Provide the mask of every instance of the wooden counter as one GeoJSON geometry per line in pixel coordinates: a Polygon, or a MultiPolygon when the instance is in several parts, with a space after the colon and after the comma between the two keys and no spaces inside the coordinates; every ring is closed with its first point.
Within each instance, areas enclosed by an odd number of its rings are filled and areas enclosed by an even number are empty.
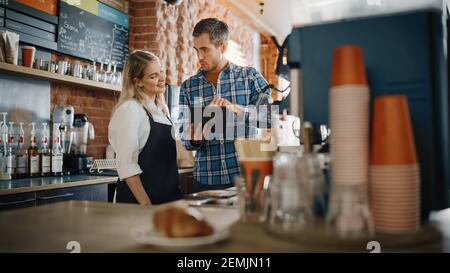
{"type": "MultiPolygon", "coordinates": [[[[18,179],[4,181],[0,181],[0,196],[5,195],[15,194],[48,190],[64,188],[109,183],[108,184],[117,182],[118,179],[117,174],[112,172],[108,173],[105,173],[99,174],[85,174],[54,177],[42,177],[18,179]]],[[[192,175],[193,168],[183,168],[178,171],[181,177],[192,175]]]]}
{"type": "Polygon", "coordinates": [[[40,191],[73,187],[91,185],[109,183],[115,183],[117,180],[117,176],[89,175],[70,175],[72,176],[48,177],[37,178],[15,179],[7,181],[0,181],[0,196],[5,195],[40,191]]]}
{"type": "MultiPolygon", "coordinates": [[[[125,204],[117,204],[83,201],[69,201],[43,206],[0,212],[0,252],[68,252],[65,247],[69,241],[78,241],[81,245],[81,252],[227,252],[252,252],[256,253],[293,252],[323,252],[346,251],[338,246],[325,248],[301,243],[297,240],[275,236],[265,230],[264,225],[245,224],[238,221],[238,211],[234,208],[200,208],[207,218],[215,222],[219,221],[221,225],[228,225],[232,226],[231,236],[225,241],[211,245],[193,248],[161,248],[137,243],[132,240],[130,233],[132,228],[139,225],[146,224],[150,221],[150,214],[156,207],[125,204]]],[[[421,248],[403,249],[393,251],[431,252],[441,251],[441,239],[421,248]]],[[[424,236],[430,239],[438,233],[434,230],[427,228],[422,231],[430,236],[424,236]]],[[[444,221],[440,221],[438,216],[435,220],[441,223],[448,223],[448,219],[444,221]]],[[[364,247],[360,252],[369,252],[364,247]]],[[[440,228],[450,228],[447,224],[440,228]]],[[[404,237],[414,240],[414,236],[404,237]]],[[[444,237],[446,242],[450,241],[448,237],[444,237]]],[[[450,217],[447,212],[445,218],[450,217]]]]}

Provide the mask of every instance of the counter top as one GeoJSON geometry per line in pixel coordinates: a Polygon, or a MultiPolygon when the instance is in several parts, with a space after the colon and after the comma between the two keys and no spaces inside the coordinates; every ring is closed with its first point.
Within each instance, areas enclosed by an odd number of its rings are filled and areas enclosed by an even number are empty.
{"type": "MultiPolygon", "coordinates": [[[[264,225],[258,224],[248,224],[240,222],[238,210],[234,208],[199,208],[205,215],[207,219],[217,221],[222,225],[231,227],[231,234],[229,238],[222,242],[210,245],[191,248],[161,248],[135,242],[131,237],[131,229],[137,226],[149,224],[150,216],[156,206],[142,206],[130,204],[118,204],[84,201],[68,201],[43,206],[0,212],[0,252],[69,252],[66,248],[67,242],[76,241],[80,243],[82,252],[208,252],[225,253],[248,252],[259,253],[294,252],[338,252],[347,250],[338,244],[334,245],[327,242],[327,248],[301,243],[295,239],[276,236],[266,231],[264,225]]],[[[444,233],[444,240],[440,239],[442,235],[434,228],[426,227],[416,234],[404,236],[385,236],[381,239],[393,239],[390,244],[401,241],[410,248],[395,251],[413,252],[442,251],[441,244],[450,241],[449,234],[444,233]],[[423,246],[426,241],[427,245],[423,246]]],[[[450,211],[439,215],[435,215],[433,220],[449,230],[450,211]]],[[[359,252],[368,252],[363,243],[359,252]]],[[[382,250],[387,251],[382,241],[382,250]]]]}
{"type": "Polygon", "coordinates": [[[53,177],[26,178],[24,179],[16,179],[5,181],[0,181],[0,196],[5,195],[22,193],[64,188],[89,185],[107,183],[112,183],[117,181],[117,176],[95,175],[89,175],[76,175],[53,177]]]}
{"type": "MultiPolygon", "coordinates": [[[[16,179],[5,181],[0,181],[0,196],[14,194],[47,190],[56,189],[79,186],[108,183],[113,183],[117,181],[118,177],[116,172],[108,172],[106,171],[102,173],[87,174],[64,176],[40,177],[34,178],[16,179]]],[[[179,170],[179,174],[189,173],[193,171],[193,168],[183,168],[179,170]]]]}

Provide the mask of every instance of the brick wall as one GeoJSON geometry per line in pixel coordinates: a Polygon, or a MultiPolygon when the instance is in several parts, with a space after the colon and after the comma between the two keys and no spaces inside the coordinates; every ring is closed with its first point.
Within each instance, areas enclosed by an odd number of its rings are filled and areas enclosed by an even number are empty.
{"type": "Polygon", "coordinates": [[[224,21],[230,26],[231,38],[240,48],[245,65],[254,65],[253,54],[254,46],[253,37],[258,34],[254,29],[250,27],[240,18],[228,9],[223,6],[216,0],[184,0],[179,6],[168,5],[157,0],[131,0],[129,6],[130,21],[133,25],[130,35],[130,49],[143,49],[152,51],[159,56],[166,69],[167,77],[167,82],[170,84],[179,85],[190,76],[196,73],[198,66],[197,56],[193,46],[192,31],[196,23],[203,18],[211,17],[215,17],[224,21]]]}

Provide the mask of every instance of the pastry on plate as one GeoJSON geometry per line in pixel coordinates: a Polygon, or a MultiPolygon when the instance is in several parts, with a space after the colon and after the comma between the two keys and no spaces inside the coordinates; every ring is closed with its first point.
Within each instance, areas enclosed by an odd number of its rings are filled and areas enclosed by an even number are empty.
{"type": "Polygon", "coordinates": [[[191,207],[184,208],[186,207],[169,206],[169,207],[159,209],[154,213],[153,224],[156,230],[168,237],[176,238],[191,237],[206,236],[213,233],[213,229],[204,218],[200,211],[191,207]]]}

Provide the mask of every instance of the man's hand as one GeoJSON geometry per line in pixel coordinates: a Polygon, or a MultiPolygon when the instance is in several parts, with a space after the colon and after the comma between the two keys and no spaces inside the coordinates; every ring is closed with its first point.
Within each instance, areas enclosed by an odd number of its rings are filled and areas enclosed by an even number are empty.
{"type": "Polygon", "coordinates": [[[229,101],[223,98],[219,97],[215,96],[209,105],[212,106],[226,106],[232,104],[229,101]]]}
{"type": "Polygon", "coordinates": [[[226,107],[229,111],[238,115],[240,115],[244,113],[245,111],[243,107],[239,105],[235,104],[234,104],[223,98],[217,97],[215,97],[211,102],[209,105],[210,106],[222,106],[226,107]]]}

